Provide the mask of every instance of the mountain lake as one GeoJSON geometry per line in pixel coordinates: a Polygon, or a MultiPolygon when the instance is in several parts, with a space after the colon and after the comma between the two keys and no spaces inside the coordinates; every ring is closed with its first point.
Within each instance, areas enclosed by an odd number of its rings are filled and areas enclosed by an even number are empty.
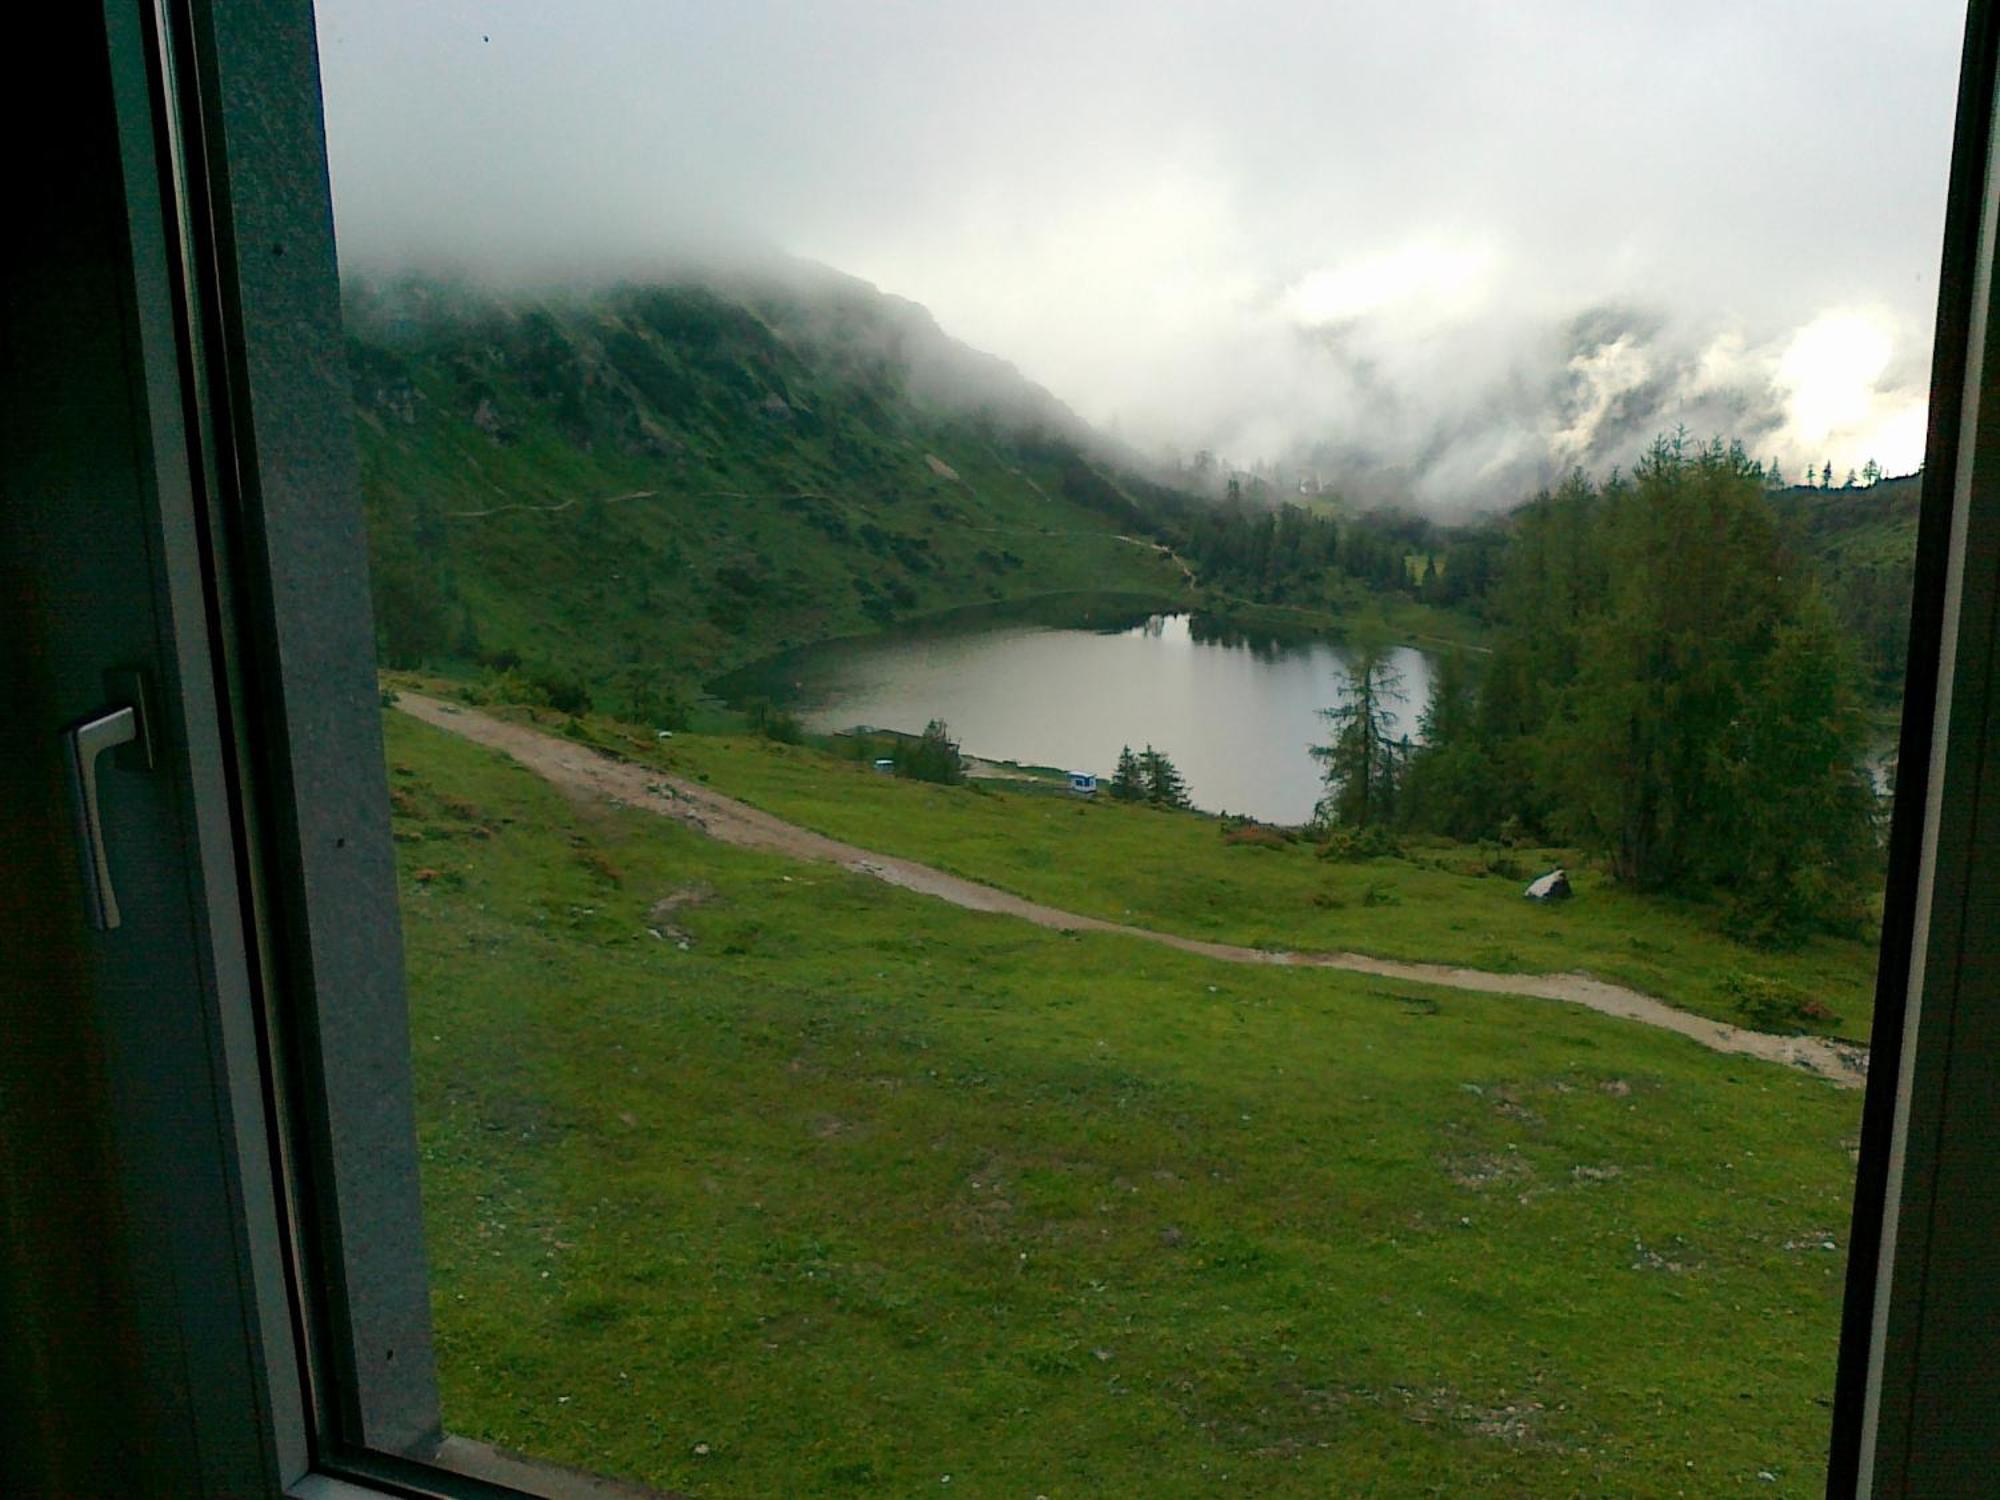
{"type": "MultiPolygon", "coordinates": [[[[1308,822],[1322,791],[1320,768],[1308,748],[1331,737],[1320,711],[1340,702],[1353,648],[1322,637],[1249,636],[1186,613],[1098,612],[1094,623],[1058,625],[984,609],[878,635],[826,643],[773,658],[715,684],[718,692],[737,701],[762,696],[795,714],[809,732],[832,733],[863,727],[917,733],[932,719],[942,720],[968,757],[1094,773],[1107,783],[1122,746],[1155,748],[1172,758],[1197,806],[1287,825],[1308,822]]],[[[1413,736],[1429,692],[1430,657],[1411,647],[1393,647],[1388,661],[1401,676],[1402,701],[1391,705],[1396,734],[1413,736]]]]}

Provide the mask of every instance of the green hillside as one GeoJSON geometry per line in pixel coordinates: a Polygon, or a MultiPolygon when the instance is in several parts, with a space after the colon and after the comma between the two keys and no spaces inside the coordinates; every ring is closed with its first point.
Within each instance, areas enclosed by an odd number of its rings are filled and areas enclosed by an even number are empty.
{"type": "Polygon", "coordinates": [[[1832,604],[1856,642],[1879,699],[1888,704],[1899,704],[1908,645],[1909,614],[1922,476],[1920,472],[1864,488],[1842,489],[1788,488],[1771,495],[1772,507],[1793,531],[1796,546],[1814,563],[1832,604]]]}
{"type": "MultiPolygon", "coordinates": [[[[1571,1007],[1324,971],[1224,965],[1111,934],[1061,934],[944,904],[848,871],[725,846],[639,809],[568,797],[502,757],[391,712],[385,719],[410,985],[415,1098],[443,1414],[452,1431],[690,1495],[1263,1496],[1806,1496],[1821,1493],[1859,1097],[1799,1073],[1571,1007]]],[[[883,822],[923,824],[946,802],[995,803],[1023,840],[1039,840],[1041,802],[880,780],[883,822]]],[[[1182,816],[1060,806],[1088,827],[1182,816]]]]}
{"type": "Polygon", "coordinates": [[[348,285],[345,310],[382,657],[388,665],[487,666],[648,717],[710,675],[790,645],[868,630],[929,611],[1077,590],[1178,597],[1185,575],[1154,543],[1133,536],[1146,484],[1093,455],[1091,434],[1067,409],[1002,363],[948,340],[921,308],[830,272],[793,268],[751,278],[508,297],[430,280],[348,285]]]}

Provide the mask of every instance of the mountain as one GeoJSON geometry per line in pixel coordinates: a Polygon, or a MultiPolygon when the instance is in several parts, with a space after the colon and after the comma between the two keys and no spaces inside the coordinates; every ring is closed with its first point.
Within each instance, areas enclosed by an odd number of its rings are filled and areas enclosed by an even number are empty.
{"type": "Polygon", "coordinates": [[[1180,592],[1182,570],[1138,531],[1155,488],[1059,402],[1004,363],[949,339],[921,307],[819,267],[785,266],[588,291],[507,294],[432,278],[347,284],[344,307],[382,659],[388,664],[514,670],[564,693],[645,715],[717,673],[790,645],[873,629],[939,609],[1073,591],[1180,592]]]}

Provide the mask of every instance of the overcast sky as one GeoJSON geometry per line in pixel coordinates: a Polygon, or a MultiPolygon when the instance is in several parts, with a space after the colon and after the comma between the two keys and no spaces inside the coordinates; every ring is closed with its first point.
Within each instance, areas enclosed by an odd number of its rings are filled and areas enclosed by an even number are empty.
{"type": "Polygon", "coordinates": [[[449,263],[516,276],[633,269],[692,245],[763,244],[828,264],[927,305],[950,334],[1007,358],[1089,419],[1147,447],[1214,451],[1243,464],[1315,453],[1327,476],[1450,510],[1506,502],[1570,464],[1621,464],[1662,427],[1736,436],[1795,475],[1804,463],[1918,465],[1962,8],[1948,0],[1130,0],[819,0],[568,0],[563,4],[319,0],[321,46],[338,237],[350,267],[449,263]]]}

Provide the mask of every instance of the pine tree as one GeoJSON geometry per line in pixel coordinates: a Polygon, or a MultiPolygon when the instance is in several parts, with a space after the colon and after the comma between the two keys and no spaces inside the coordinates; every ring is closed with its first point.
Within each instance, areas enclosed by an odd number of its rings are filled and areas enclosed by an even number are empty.
{"type": "Polygon", "coordinates": [[[1833,480],[1833,469],[1829,459],[1824,465],[1821,477],[1821,489],[1831,489],[1833,480]]]}
{"type": "Polygon", "coordinates": [[[1112,797],[1122,801],[1145,801],[1148,789],[1146,778],[1139,759],[1128,744],[1122,748],[1109,787],[1112,797]]]}
{"type": "Polygon", "coordinates": [[[1192,806],[1183,778],[1167,755],[1148,745],[1138,758],[1146,789],[1146,799],[1152,806],[1176,809],[1186,809],[1192,806]]]}
{"type": "Polygon", "coordinates": [[[1402,673],[1390,664],[1380,649],[1370,646],[1360,652],[1341,691],[1341,702],[1319,713],[1333,729],[1330,742],[1311,747],[1310,753],[1322,764],[1325,793],[1315,811],[1318,822],[1360,828],[1388,822],[1394,811],[1398,763],[1393,730],[1393,705],[1405,701],[1402,673]]]}
{"type": "Polygon", "coordinates": [[[1872,487],[1879,482],[1883,476],[1880,465],[1872,457],[1867,460],[1862,469],[1861,476],[1863,482],[1867,487],[1872,487]]]}
{"type": "Polygon", "coordinates": [[[1859,926],[1867,903],[1865,893],[1875,875],[1878,800],[1861,753],[1867,729],[1853,649],[1818,589],[1808,588],[1777,630],[1728,749],[1737,772],[1734,868],[1729,874],[1740,926],[1748,936],[1767,940],[1791,938],[1815,926],[1859,926]]]}
{"type": "Polygon", "coordinates": [[[1409,750],[1400,772],[1397,800],[1398,821],[1405,826],[1460,839],[1477,839],[1498,821],[1492,816],[1495,805],[1492,764],[1479,735],[1477,697],[1462,654],[1452,650],[1438,657],[1432,671],[1429,699],[1419,721],[1419,743],[1409,750]]]}

